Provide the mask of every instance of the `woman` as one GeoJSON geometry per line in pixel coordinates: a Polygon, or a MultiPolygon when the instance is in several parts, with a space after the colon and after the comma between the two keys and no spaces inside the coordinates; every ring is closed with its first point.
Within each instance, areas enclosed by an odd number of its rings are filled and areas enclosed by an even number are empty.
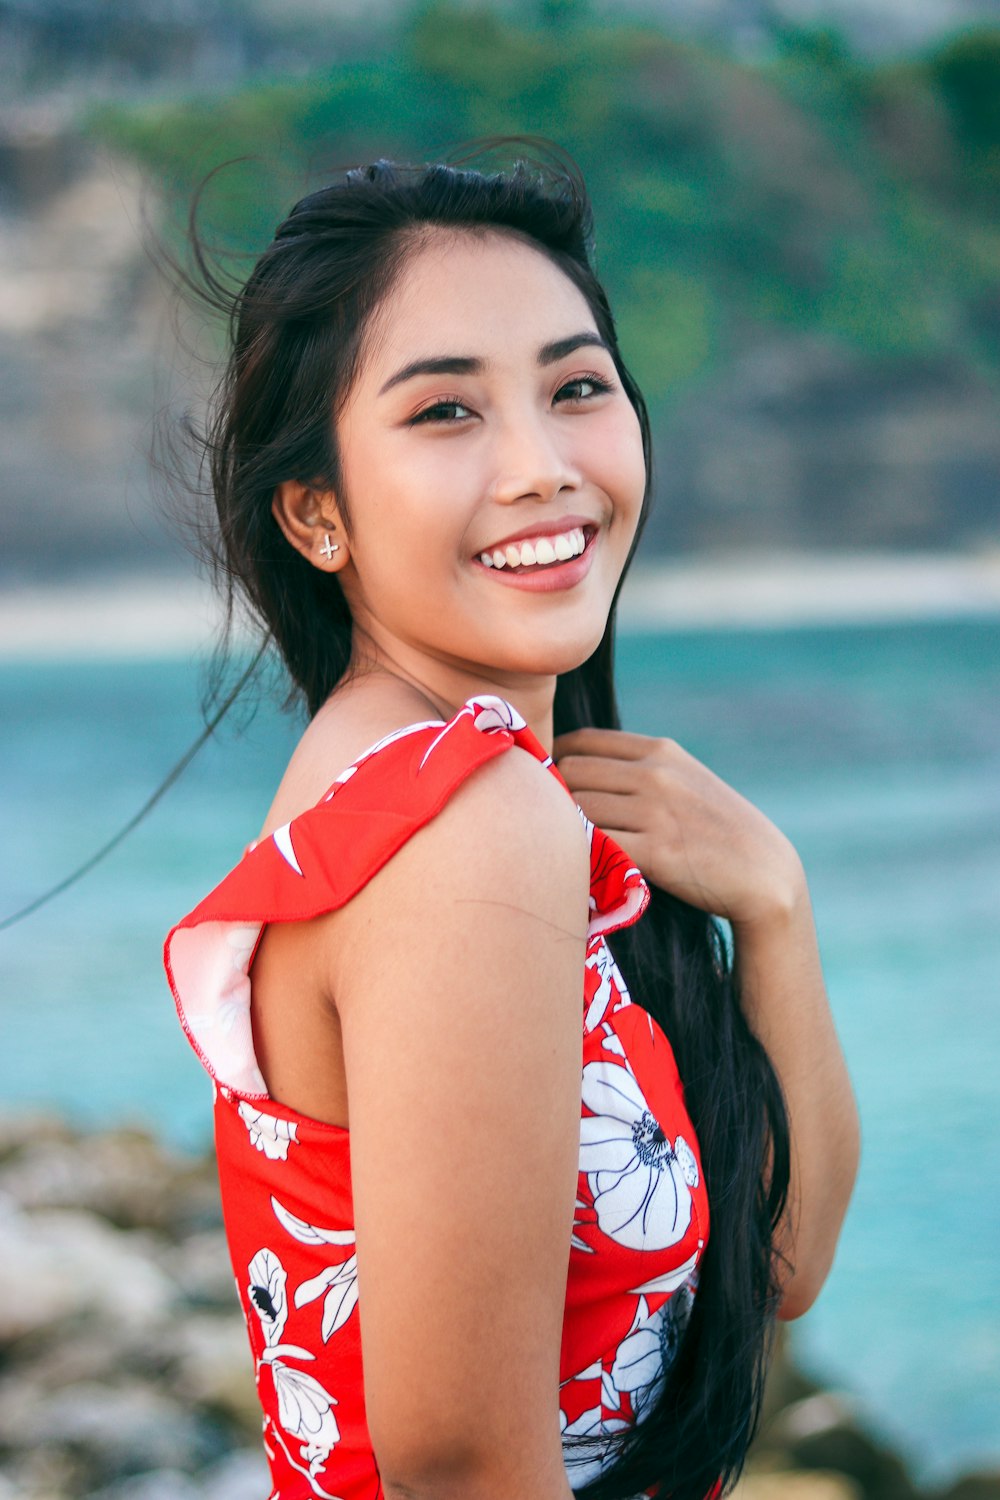
{"type": "Polygon", "coordinates": [[[216,1083],[216,1133],[227,1235],[254,1357],[275,1497],[591,1500],[651,1493],[701,1500],[737,1475],[754,1425],[772,1320],[802,1314],[827,1275],[857,1164],[856,1111],[826,1002],[804,874],[794,849],[769,820],[674,743],[619,731],[611,672],[614,604],[650,501],[650,441],[644,404],[622,361],[606,299],[589,263],[590,208],[571,167],[493,174],[378,162],[297,203],[234,302],[235,340],[209,445],[225,568],[277,645],[312,714],[256,842],[233,872],[167,939],[166,961],[183,1026],[216,1083]],[[712,913],[732,924],[731,959],[712,913]]]}

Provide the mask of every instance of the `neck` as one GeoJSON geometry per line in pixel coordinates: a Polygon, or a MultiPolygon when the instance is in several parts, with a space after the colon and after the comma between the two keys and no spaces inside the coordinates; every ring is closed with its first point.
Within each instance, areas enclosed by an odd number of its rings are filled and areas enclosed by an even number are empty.
{"type": "Polygon", "coordinates": [[[367,678],[394,679],[419,692],[427,703],[429,712],[445,720],[450,719],[471,696],[499,696],[512,704],[547,752],[551,753],[554,733],[553,712],[556,682],[555,675],[491,673],[487,670],[478,670],[467,664],[414,656],[395,642],[391,650],[355,629],[353,645],[352,666],[360,676],[367,678]]]}

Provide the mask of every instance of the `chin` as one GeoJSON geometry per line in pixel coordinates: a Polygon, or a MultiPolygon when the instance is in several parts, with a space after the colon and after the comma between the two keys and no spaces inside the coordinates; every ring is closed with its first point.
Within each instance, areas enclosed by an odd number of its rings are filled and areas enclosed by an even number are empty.
{"type": "Polygon", "coordinates": [[[533,676],[562,676],[582,666],[596,651],[603,637],[603,631],[584,642],[571,643],[555,648],[550,643],[543,656],[536,649],[521,660],[508,659],[503,665],[502,671],[533,676]]]}

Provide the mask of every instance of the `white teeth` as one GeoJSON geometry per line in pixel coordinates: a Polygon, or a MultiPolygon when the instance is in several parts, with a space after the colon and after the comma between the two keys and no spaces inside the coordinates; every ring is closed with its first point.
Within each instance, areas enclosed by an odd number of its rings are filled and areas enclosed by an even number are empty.
{"type": "Polygon", "coordinates": [[[517,543],[512,543],[481,553],[478,558],[484,566],[499,569],[505,567],[514,568],[540,565],[547,566],[557,562],[563,562],[581,554],[585,550],[586,536],[583,528],[575,528],[567,532],[517,543]]]}

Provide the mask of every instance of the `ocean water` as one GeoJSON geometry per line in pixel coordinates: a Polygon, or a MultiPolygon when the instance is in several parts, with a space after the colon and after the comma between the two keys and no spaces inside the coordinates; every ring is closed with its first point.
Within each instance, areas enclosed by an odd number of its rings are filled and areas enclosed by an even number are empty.
{"type": "MultiPolygon", "coordinates": [[[[809,874],[833,1008],[860,1102],[864,1140],[863,1166],[833,1271],[816,1306],[791,1329],[799,1357],[817,1375],[855,1394],[928,1483],[1000,1456],[1000,620],[900,626],[629,635],[619,644],[621,695],[628,728],[673,737],[762,807],[794,840],[809,874]]],[[[159,962],[164,931],[222,876],[254,835],[300,726],[265,700],[252,717],[219,732],[143,826],[81,884],[0,937],[0,1098],[6,1107],[55,1107],[86,1123],[142,1121],[182,1146],[208,1144],[209,1086],[178,1028],[159,962]]],[[[0,665],[0,822],[4,830],[0,916],[16,908],[81,861],[134,811],[199,730],[200,667],[191,660],[0,665]]]]}

